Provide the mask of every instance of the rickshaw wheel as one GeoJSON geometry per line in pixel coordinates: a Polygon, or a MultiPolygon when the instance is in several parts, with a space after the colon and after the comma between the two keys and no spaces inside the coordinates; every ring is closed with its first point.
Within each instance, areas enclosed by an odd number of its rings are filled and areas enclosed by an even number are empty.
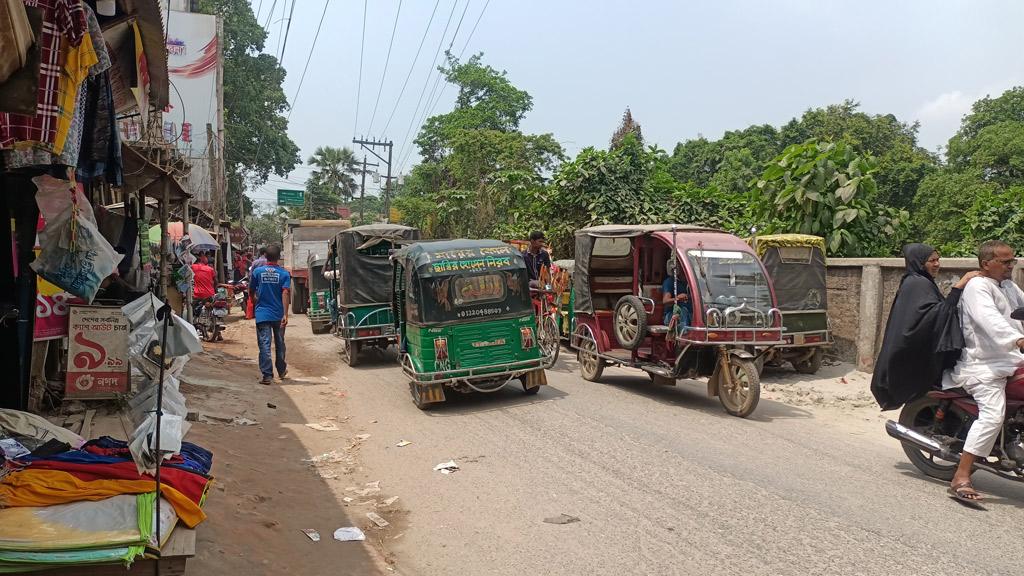
{"type": "Polygon", "coordinates": [[[524,381],[522,384],[525,395],[536,395],[540,390],[541,386],[536,386],[532,388],[528,388],[524,381]]]}
{"type": "Polygon", "coordinates": [[[589,327],[582,323],[577,329],[577,353],[581,376],[584,380],[595,382],[600,379],[603,372],[604,362],[597,354],[597,346],[593,333],[589,327]]]}
{"type": "Polygon", "coordinates": [[[558,327],[553,317],[546,317],[541,321],[540,332],[538,335],[541,351],[545,358],[543,366],[546,369],[551,369],[557,361],[560,351],[560,336],[558,327]]]}
{"type": "Polygon", "coordinates": [[[416,384],[410,380],[409,385],[410,392],[414,404],[417,408],[423,411],[427,411],[431,407],[433,406],[433,403],[428,403],[423,401],[419,393],[418,393],[416,384]]]}
{"type": "Polygon", "coordinates": [[[759,401],[760,393],[760,380],[755,363],[750,359],[732,357],[729,361],[729,368],[734,385],[731,389],[725,384],[723,379],[719,389],[719,399],[728,414],[740,417],[747,417],[754,411],[759,401]]]}
{"type": "Polygon", "coordinates": [[[642,301],[637,296],[623,296],[616,305],[613,321],[613,328],[616,338],[625,349],[635,349],[640,346],[647,334],[647,315],[642,301]]]}
{"type": "Polygon", "coordinates": [[[794,363],[794,367],[797,372],[803,374],[816,374],[821,367],[823,359],[823,350],[820,348],[816,348],[810,358],[798,363],[794,363]]]}
{"type": "Polygon", "coordinates": [[[347,364],[351,367],[357,366],[359,362],[360,342],[353,340],[343,340],[344,343],[343,348],[347,364]]]}

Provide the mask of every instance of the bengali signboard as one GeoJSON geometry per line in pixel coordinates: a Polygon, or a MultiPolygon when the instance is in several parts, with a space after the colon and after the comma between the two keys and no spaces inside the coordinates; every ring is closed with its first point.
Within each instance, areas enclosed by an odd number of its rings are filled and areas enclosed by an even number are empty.
{"type": "Polygon", "coordinates": [[[116,397],[129,391],[129,321],[120,308],[113,307],[73,305],[70,309],[68,362],[65,394],[67,398],[90,399],[116,397]]]}

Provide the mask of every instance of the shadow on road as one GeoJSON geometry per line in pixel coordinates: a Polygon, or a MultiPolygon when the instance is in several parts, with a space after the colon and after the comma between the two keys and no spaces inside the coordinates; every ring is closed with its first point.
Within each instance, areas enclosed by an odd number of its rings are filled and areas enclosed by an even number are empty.
{"type": "MultiPolygon", "coordinates": [[[[646,374],[636,376],[618,375],[604,375],[596,385],[609,385],[638,394],[667,405],[699,410],[710,415],[734,418],[726,413],[718,399],[707,397],[707,384],[702,381],[682,380],[675,386],[654,385],[646,374]]],[[[762,398],[754,412],[747,420],[762,422],[769,422],[776,419],[812,418],[812,412],[782,403],[772,401],[762,398]]]]}
{"type": "Polygon", "coordinates": [[[490,393],[462,393],[451,389],[445,388],[446,401],[429,407],[424,414],[434,417],[444,417],[457,416],[503,410],[511,408],[539,404],[559,400],[569,395],[555,387],[549,385],[541,386],[541,390],[534,395],[526,395],[518,381],[512,381],[497,391],[490,393]]]}
{"type": "MultiPolygon", "coordinates": [[[[972,477],[975,488],[982,493],[986,505],[1007,505],[1024,510],[1024,487],[1021,483],[1001,478],[985,472],[976,472],[972,477]]],[[[907,461],[896,462],[894,466],[902,475],[934,485],[940,496],[944,497],[948,496],[946,490],[949,486],[949,482],[927,476],[907,461]]]]}

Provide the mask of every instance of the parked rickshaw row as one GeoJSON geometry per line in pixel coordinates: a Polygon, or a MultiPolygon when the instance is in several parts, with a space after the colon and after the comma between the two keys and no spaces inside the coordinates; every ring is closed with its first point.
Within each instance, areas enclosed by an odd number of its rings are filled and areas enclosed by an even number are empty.
{"type": "Polygon", "coordinates": [[[608,365],[644,370],[654,383],[672,385],[681,379],[707,378],[707,395],[718,398],[728,413],[745,418],[755,410],[760,396],[760,373],[763,366],[791,363],[798,372],[812,373],[820,367],[824,348],[831,344],[826,301],[824,240],[815,236],[791,235],[757,236],[744,240],[720,230],[684,225],[604,225],[576,231],[574,260],[556,260],[531,281],[521,249],[497,240],[424,240],[417,229],[399,225],[378,224],[345,229],[330,242],[327,256],[310,256],[309,315],[315,332],[331,330],[342,342],[343,356],[354,367],[368,350],[395,347],[415,404],[423,409],[454,392],[491,393],[514,381],[533,395],[546,383],[545,369],[553,368],[563,343],[576,352],[582,378],[597,382],[608,365]]]}

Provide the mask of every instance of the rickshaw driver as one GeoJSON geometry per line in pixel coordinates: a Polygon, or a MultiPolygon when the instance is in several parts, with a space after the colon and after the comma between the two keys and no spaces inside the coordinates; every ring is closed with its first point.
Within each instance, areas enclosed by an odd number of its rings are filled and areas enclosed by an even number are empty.
{"type": "Polygon", "coordinates": [[[537,288],[541,269],[545,266],[550,269],[552,265],[550,256],[544,248],[546,240],[544,232],[538,230],[530,233],[529,238],[530,242],[529,249],[523,254],[529,278],[529,284],[531,288],[537,288]]]}
{"type": "Polygon", "coordinates": [[[666,262],[666,277],[662,285],[662,302],[665,306],[663,322],[666,327],[670,325],[678,305],[679,317],[676,326],[677,330],[690,325],[692,314],[692,306],[689,300],[688,285],[685,277],[681,272],[673,257],[666,262]]]}

